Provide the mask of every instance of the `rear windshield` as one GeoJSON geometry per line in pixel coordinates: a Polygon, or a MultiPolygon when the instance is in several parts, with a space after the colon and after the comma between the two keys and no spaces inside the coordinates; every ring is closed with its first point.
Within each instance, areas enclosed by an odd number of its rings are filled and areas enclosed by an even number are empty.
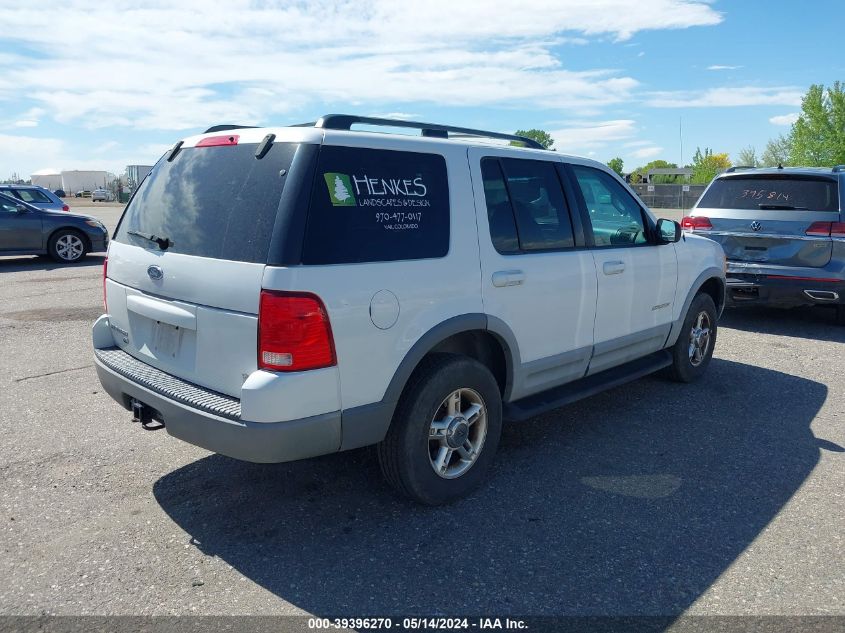
{"type": "Polygon", "coordinates": [[[115,237],[117,241],[154,249],[159,248],[148,239],[135,233],[171,240],[168,252],[211,258],[260,263],[266,262],[273,228],[287,172],[297,145],[276,142],[261,160],[255,158],[256,144],[191,148],[180,150],[172,162],[162,159],[143,182],[124,214],[115,237]]]}
{"type": "Polygon", "coordinates": [[[697,206],[703,208],[754,210],[758,209],[781,210],[805,210],[839,212],[839,194],[837,182],[829,179],[790,176],[786,177],[766,177],[733,177],[717,179],[702,197],[697,206]]]}

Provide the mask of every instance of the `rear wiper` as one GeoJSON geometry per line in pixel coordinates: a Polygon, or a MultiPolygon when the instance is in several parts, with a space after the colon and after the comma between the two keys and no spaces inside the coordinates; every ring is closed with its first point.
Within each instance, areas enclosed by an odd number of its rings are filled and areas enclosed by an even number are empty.
{"type": "Polygon", "coordinates": [[[761,203],[757,206],[762,210],[807,210],[807,207],[787,205],[773,204],[761,203]]]}
{"type": "Polygon", "coordinates": [[[159,237],[155,235],[132,230],[128,230],[126,234],[137,236],[157,244],[162,251],[167,250],[169,247],[174,245],[173,241],[166,237],[159,237]]]}

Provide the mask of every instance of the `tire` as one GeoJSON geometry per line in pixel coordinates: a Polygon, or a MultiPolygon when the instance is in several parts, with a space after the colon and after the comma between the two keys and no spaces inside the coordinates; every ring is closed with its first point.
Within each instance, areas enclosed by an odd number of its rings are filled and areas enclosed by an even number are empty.
{"type": "Polygon", "coordinates": [[[678,382],[689,383],[699,379],[705,372],[712,358],[717,336],[717,317],[716,308],[712,298],[705,293],[699,293],[693,300],[685,317],[682,328],[677,341],[671,349],[673,362],[669,369],[669,377],[678,382]],[[706,336],[701,330],[707,330],[706,336]]]}
{"type": "Polygon", "coordinates": [[[433,354],[423,360],[411,377],[400,400],[387,436],[376,448],[382,472],[390,485],[401,494],[420,503],[433,506],[449,503],[468,495],[487,479],[499,442],[502,422],[502,404],[498,384],[488,368],[469,357],[449,354],[433,354]],[[449,410],[458,411],[466,416],[449,414],[449,410]]]}
{"type": "Polygon", "coordinates": [[[48,251],[51,258],[55,261],[61,263],[75,263],[80,261],[84,258],[88,251],[88,247],[86,239],[80,232],[70,229],[62,229],[53,234],[50,239],[48,245],[48,251]]]}
{"type": "Polygon", "coordinates": [[[835,316],[836,324],[840,326],[845,326],[845,305],[836,305],[836,314],[835,316]]]}

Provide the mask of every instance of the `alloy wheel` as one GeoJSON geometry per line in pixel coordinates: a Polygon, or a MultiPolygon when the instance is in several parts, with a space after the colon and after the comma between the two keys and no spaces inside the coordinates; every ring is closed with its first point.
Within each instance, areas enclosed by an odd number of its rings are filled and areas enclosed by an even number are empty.
{"type": "Polygon", "coordinates": [[[698,314],[690,331],[689,344],[689,359],[692,366],[697,367],[703,362],[710,348],[711,334],[711,323],[709,314],[704,310],[698,314]]]}
{"type": "Polygon", "coordinates": [[[454,479],[466,473],[473,465],[482,451],[487,434],[487,413],[483,399],[474,389],[460,388],[448,395],[439,406],[430,424],[429,435],[429,456],[431,465],[438,476],[448,479],[454,479]]]}

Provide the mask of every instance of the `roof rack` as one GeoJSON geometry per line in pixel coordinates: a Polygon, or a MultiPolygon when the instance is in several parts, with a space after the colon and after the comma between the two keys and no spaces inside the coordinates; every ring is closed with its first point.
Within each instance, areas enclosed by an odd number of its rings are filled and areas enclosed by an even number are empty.
{"type": "Polygon", "coordinates": [[[845,164],[839,164],[841,165],[837,165],[832,168],[832,172],[836,173],[845,172],[845,164]]]}
{"type": "Polygon", "coordinates": [[[251,129],[257,126],[240,125],[230,124],[224,124],[212,126],[205,130],[204,134],[231,130],[238,129],[251,129]]]}
{"type": "Polygon", "coordinates": [[[359,124],[374,126],[396,127],[418,129],[424,137],[448,139],[451,132],[456,135],[514,141],[522,144],[526,147],[537,149],[545,149],[538,141],[522,136],[451,126],[413,121],[342,114],[329,114],[321,117],[312,125],[317,128],[340,130],[351,130],[352,125],[359,124]]]}
{"type": "Polygon", "coordinates": [[[757,167],[751,166],[732,166],[728,168],[727,168],[724,173],[732,173],[739,170],[755,169],[757,167]]]}

